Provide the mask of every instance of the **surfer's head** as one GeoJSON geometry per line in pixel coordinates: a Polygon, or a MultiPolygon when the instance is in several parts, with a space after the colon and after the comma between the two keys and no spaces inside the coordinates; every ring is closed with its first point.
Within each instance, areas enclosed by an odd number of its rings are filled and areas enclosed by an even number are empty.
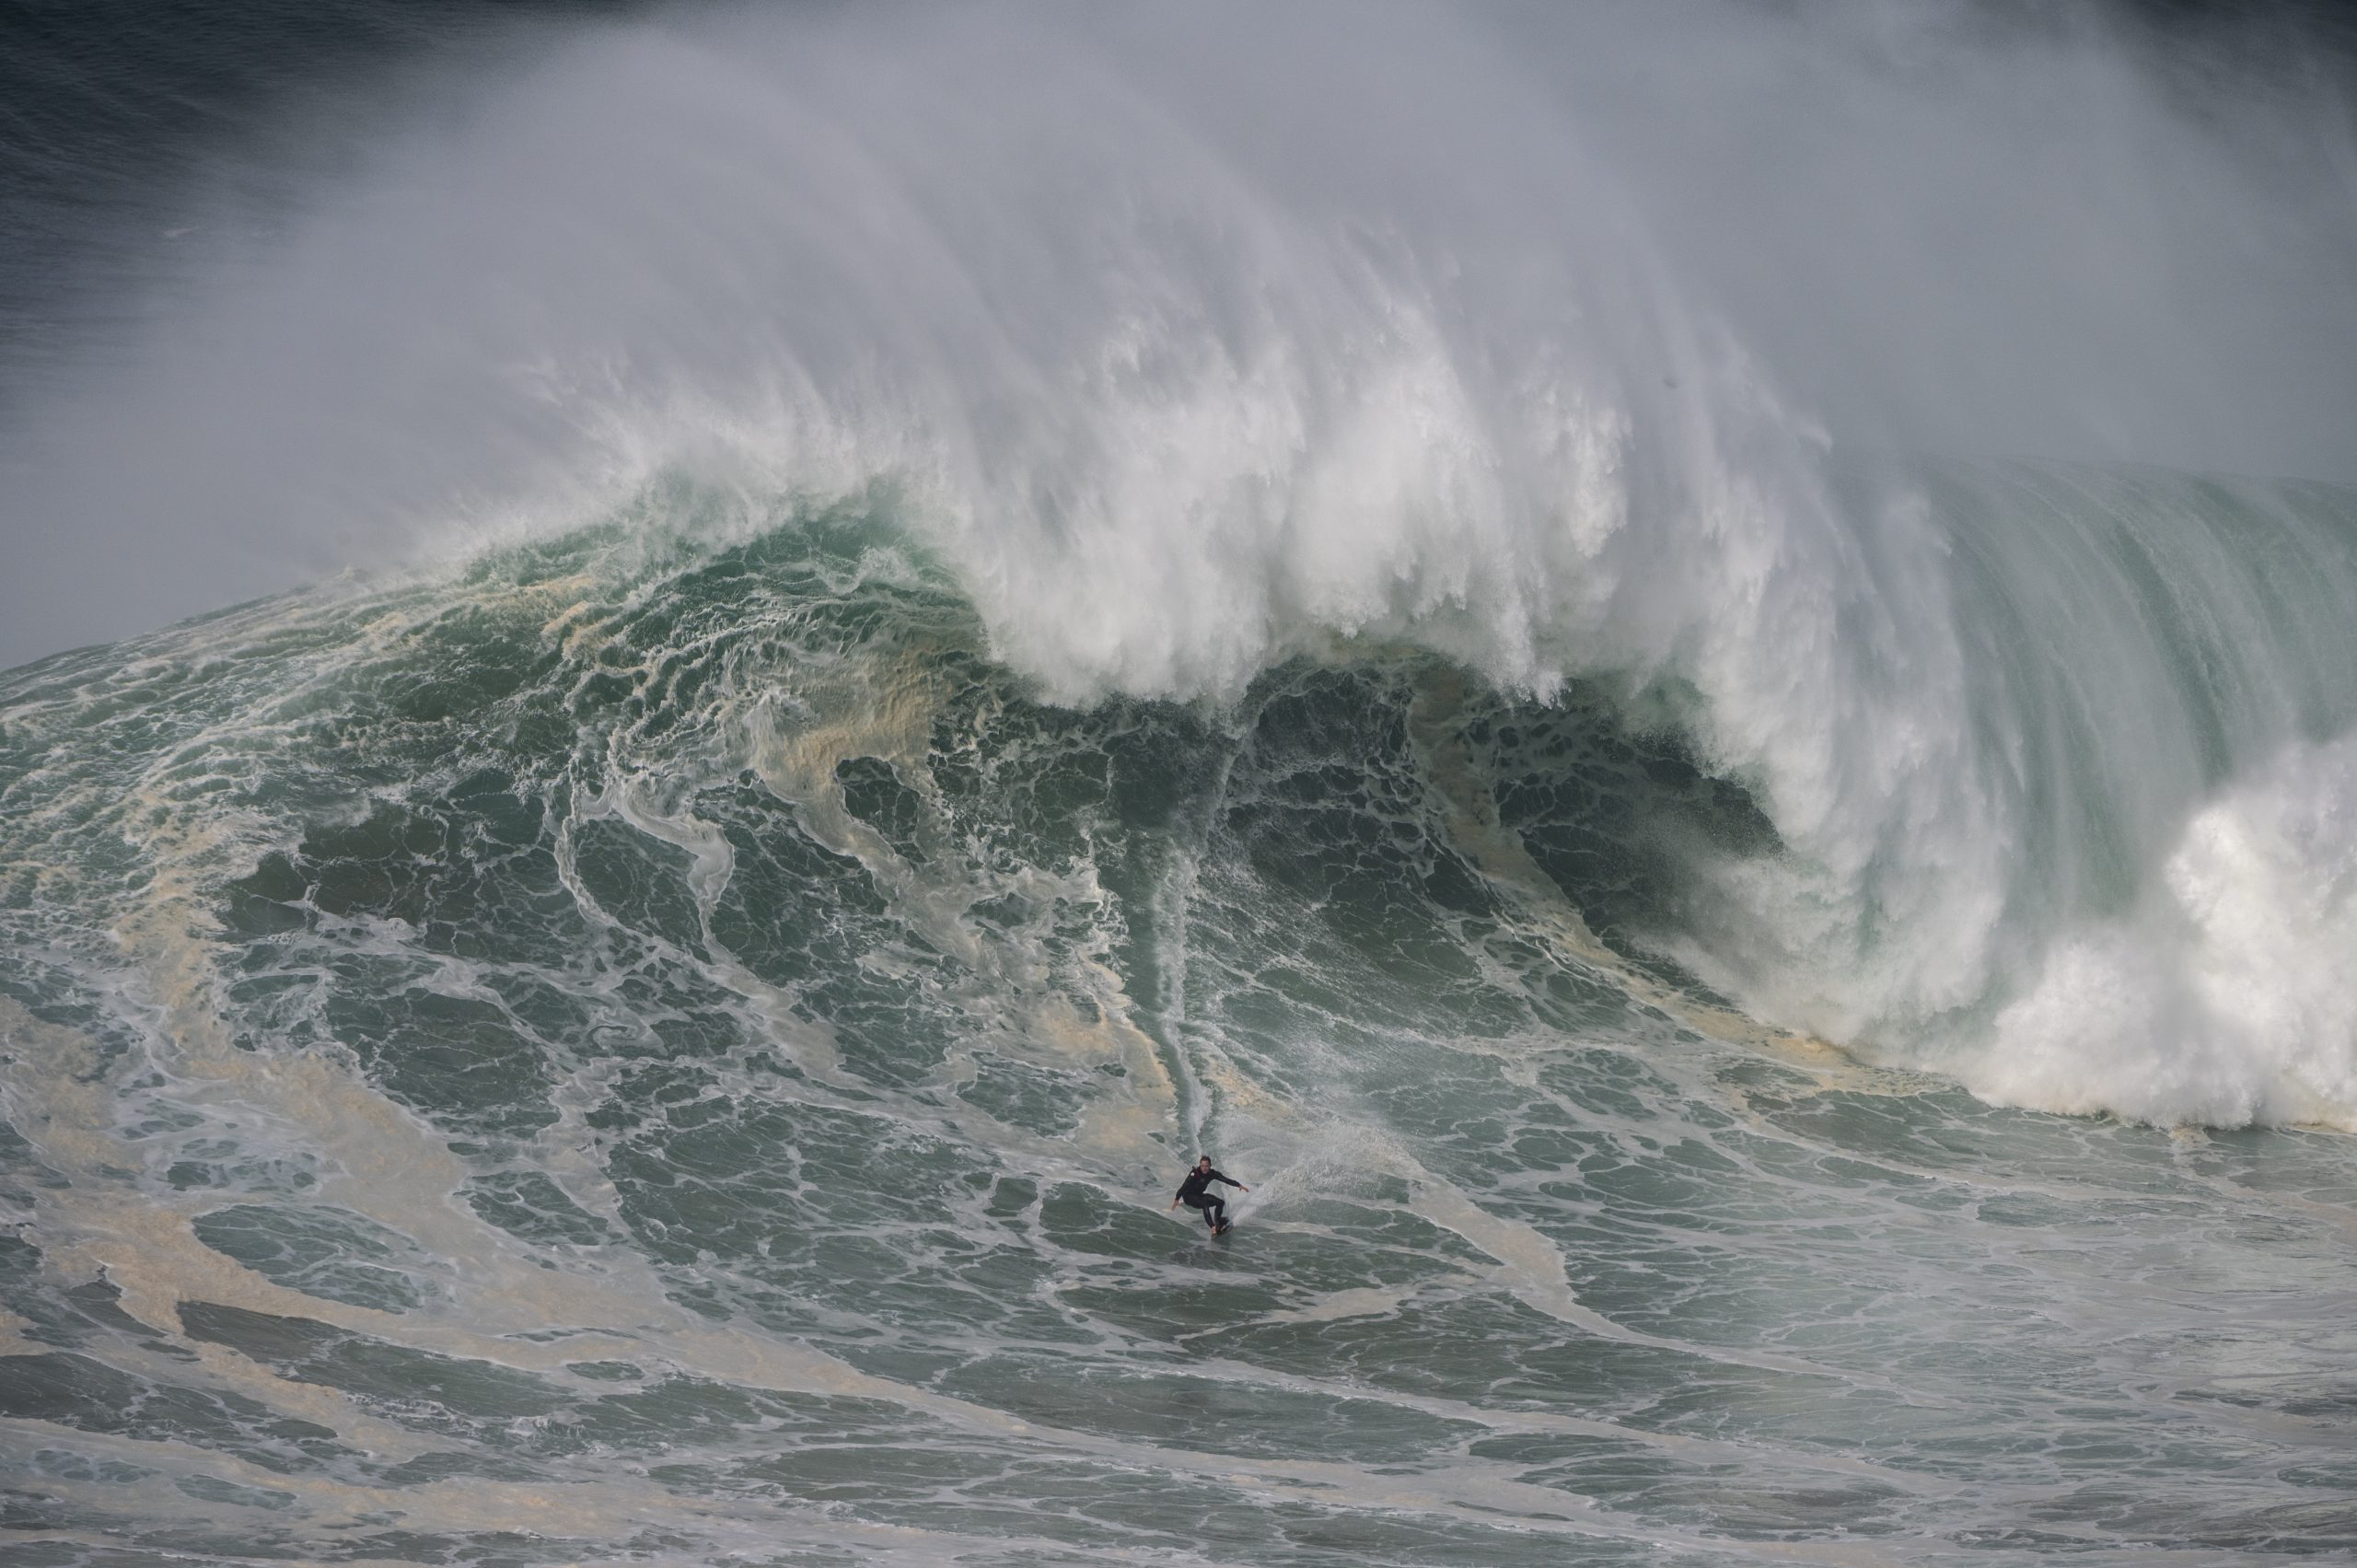
{"type": "Polygon", "coordinates": [[[1196,1168],[1201,1171],[1208,1171],[1212,1167],[1212,1161],[1210,1156],[1206,1155],[1199,1157],[1196,1168]]]}

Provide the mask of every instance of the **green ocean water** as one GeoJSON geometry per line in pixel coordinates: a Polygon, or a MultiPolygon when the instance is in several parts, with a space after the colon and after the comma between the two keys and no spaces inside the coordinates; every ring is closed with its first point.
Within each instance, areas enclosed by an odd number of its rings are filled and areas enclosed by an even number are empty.
{"type": "MultiPolygon", "coordinates": [[[[601,523],[423,574],[343,581],[14,670],[0,683],[1,1202],[3,1518],[18,1562],[1240,1563],[2218,1562],[2355,1551],[2348,1259],[2357,1173],[2345,1135],[2308,1126],[2202,1127],[2222,1048],[2155,1043],[2137,1080],[2097,1053],[2071,1064],[2091,1097],[2179,1092],[2189,1113],[2137,1120],[2001,1104],[2027,1077],[1993,1057],[2049,971],[2024,969],[1910,1030],[1896,1009],[1837,1051],[1749,993],[1742,890],[1803,857],[1771,781],[1723,764],[1700,692],[1599,669],[1541,697],[1414,645],[1337,637],[1213,698],[1049,700],[884,490],[830,505],[743,502],[678,481],[601,523]],[[1253,1189],[1217,1242],[1165,1207],[1198,1150],[1253,1189]]],[[[2056,736],[2035,703],[2084,701],[2029,595],[2063,570],[2105,568],[2165,654],[2148,691],[2176,691],[2229,800],[2260,725],[2219,701],[2269,657],[2171,566],[2231,554],[2253,600],[2294,594],[2350,549],[2342,495],[2014,469],[1927,482],[1977,631],[2004,646],[1973,699],[2027,777],[2006,941],[2045,952],[2167,877],[2131,864],[2138,830],[2068,793],[2114,759],[2056,736]],[[2175,531],[2107,524],[2123,495],[2175,531]],[[1993,518],[2076,519],[2007,534],[1993,518]]],[[[2320,738],[2274,788],[2326,788],[2345,698],[2281,696],[2320,738]]],[[[2269,613],[2288,645],[2311,622],[2283,596],[2269,613]]]]}

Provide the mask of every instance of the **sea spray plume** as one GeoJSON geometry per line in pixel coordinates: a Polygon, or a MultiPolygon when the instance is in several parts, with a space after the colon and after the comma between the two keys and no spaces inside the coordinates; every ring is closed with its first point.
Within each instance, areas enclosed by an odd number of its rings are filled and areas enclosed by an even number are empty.
{"type": "Polygon", "coordinates": [[[1517,12],[1589,154],[1616,173],[1693,291],[1725,316],[1784,388],[1848,445],[2122,459],[2261,473],[2357,477],[2342,430],[2353,398],[2357,267],[2357,35],[2344,8],[2294,4],[1625,6],[1517,12]],[[1630,49],[1575,48],[1604,14],[1630,49]]]}
{"type": "MultiPolygon", "coordinates": [[[[538,58],[516,51],[461,88],[418,94],[421,125],[350,152],[318,190],[147,315],[154,325],[77,378],[1,366],[15,405],[49,404],[12,443],[11,507],[31,586],[50,532],[184,551],[185,577],[213,597],[529,517],[567,517],[581,497],[675,456],[750,448],[819,489],[836,475],[812,456],[992,466],[991,524],[1053,505],[1121,429],[1062,401],[1081,368],[1131,348],[1178,354],[1202,331],[1228,364],[1144,363],[1147,377],[1293,375],[1341,383],[1328,353],[1375,350],[1401,293],[1430,296],[1452,369],[1492,424],[1526,394],[1511,374],[1544,343],[1567,351],[1608,414],[1652,418],[1709,401],[1682,364],[1680,333],[1711,322],[1844,446],[2017,450],[2272,472],[2343,473],[2357,316],[2346,283],[2357,240],[2342,76],[2227,27],[2179,47],[2092,6],[1600,6],[1438,17],[1404,8],[1109,13],[1033,7],[973,18],[888,8],[669,12],[640,24],[543,26],[538,58]],[[2250,63],[2227,80],[2188,79],[2188,51],[2250,63]]],[[[308,119],[283,133],[307,148],[352,133],[308,119]]],[[[209,233],[238,228],[237,213],[171,210],[209,233]]],[[[1287,428],[1237,419],[1238,435],[1284,447],[1287,428]]]]}
{"type": "MultiPolygon", "coordinates": [[[[2033,446],[2067,454],[2301,467],[2351,398],[2350,360],[2303,356],[2348,330],[2357,307],[2322,267],[2347,233],[2241,173],[2248,150],[2189,119],[2100,29],[1946,25],[1941,12],[1599,8],[1569,23],[1308,8],[1248,18],[1249,52],[1194,16],[709,14],[570,37],[470,112],[390,145],[266,250],[192,298],[149,353],[62,400],[25,499],[38,517],[168,518],[199,553],[396,557],[578,520],[681,468],[761,496],[835,494],[899,474],[911,520],[981,609],[995,651],[1064,703],[1128,694],[1233,696],[1268,664],[1352,638],[1421,643],[1510,690],[1545,695],[1583,676],[1653,695],[1708,765],[1752,788],[1783,841],[1772,857],[1687,856],[1704,907],[1651,939],[1766,1016],[1893,1054],[1961,1066],[2065,933],[2134,900],[2201,799],[2298,738],[2346,727],[2346,699],[2274,702],[2347,648],[2252,618],[2179,574],[2155,599],[2134,569],[2147,521],[2071,511],[2038,540],[1997,483],[1933,484],[1852,448],[2033,446]],[[2099,605],[2036,597],[2038,551],[2066,560],[2099,605]],[[2205,310],[2223,281],[2281,285],[2280,309],[2205,310]],[[1636,65],[1666,85],[1650,99],[1615,86],[1636,65]],[[2185,667],[2185,640],[2245,651],[2185,667]]],[[[2293,508],[2283,527],[2327,595],[2350,580],[2328,518],[2293,508]]],[[[2180,565],[2233,558],[2233,526],[2172,516],[2180,565]]]]}

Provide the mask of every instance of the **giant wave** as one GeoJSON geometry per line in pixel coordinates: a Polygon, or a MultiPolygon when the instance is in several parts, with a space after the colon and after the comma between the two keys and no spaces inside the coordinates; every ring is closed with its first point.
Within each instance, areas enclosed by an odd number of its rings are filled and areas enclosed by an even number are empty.
{"type": "Polygon", "coordinates": [[[1895,289],[1882,256],[1822,254],[1805,214],[1738,212],[1759,258],[1722,256],[1724,189],[1664,192],[1681,153],[1594,67],[1558,59],[1570,106],[1469,31],[1404,15],[1350,48],[1314,8],[1271,23],[1256,64],[1154,21],[731,16],[580,30],[449,121],[395,139],[252,251],[224,248],[136,354],[48,389],[16,494],[59,518],[172,517],[206,570],[356,569],[0,676],[1,1194],[29,1223],[1,1251],[0,1416],[20,1438],[5,1521],[52,1560],[1271,1562],[1924,1560],[2139,1562],[2345,1550],[2335,1322],[2357,1120],[2356,491],[2222,471],[2329,446],[2332,367],[2256,419],[2091,367],[2131,336],[2146,370],[2298,379],[2266,333],[2212,321],[2149,333],[2121,267],[2167,298],[2227,264],[2181,238],[2279,209],[2098,30],[1975,42],[1917,18],[1888,38],[1712,13],[1597,12],[1587,36],[1665,62],[1670,107],[1704,96],[1744,123],[1756,59],[1849,71],[1894,151],[1845,154],[1856,200],[1908,235],[1914,161],[1967,126],[1952,197],[2060,120],[2184,153],[2184,209],[2084,196],[2112,142],[2069,142],[2056,182],[2101,238],[2021,257],[2049,331],[1978,345],[1928,297],[1870,365],[1874,308],[1792,296],[1805,332],[1755,308],[1794,255],[1895,289]],[[1256,1189],[1216,1249],[1154,1212],[1200,1147],[1256,1189]],[[2062,456],[1941,456],[1933,432],[2062,456]],[[2049,119],[1981,117],[2001,80],[2049,119]]]}

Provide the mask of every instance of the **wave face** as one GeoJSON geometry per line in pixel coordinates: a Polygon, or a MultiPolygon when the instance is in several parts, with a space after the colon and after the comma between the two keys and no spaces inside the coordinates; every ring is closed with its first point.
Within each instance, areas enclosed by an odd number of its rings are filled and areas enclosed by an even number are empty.
{"type": "MultiPolygon", "coordinates": [[[[2188,552],[2266,532],[2247,587],[2312,587],[2336,495],[2008,469],[1925,485],[1954,562],[2010,659],[1969,692],[1980,723],[2015,702],[2013,796],[1967,776],[1986,852],[1924,889],[1916,840],[1839,865],[1805,862],[1764,791],[1708,765],[1700,698],[1582,677],[1540,700],[1413,645],[1363,640],[1279,662],[1226,701],[1045,703],[888,491],[822,510],[667,483],[611,521],[420,581],[286,597],[16,672],[6,688],[8,1197],[36,1225],[12,1248],[5,1393],[22,1436],[10,1518],[71,1562],[121,1544],[198,1557],[711,1561],[782,1550],[844,1561],[1754,1561],[1848,1541],[1887,1562],[1970,1548],[1991,1562],[2345,1549],[2328,1300],[2357,1182],[2328,1133],[2189,1133],[2001,1109],[1935,1080],[1869,1069],[1729,1006],[1770,958],[1821,976],[1957,974],[1990,987],[1925,1040],[1979,1039],[1986,1092],[2250,1107],[2332,1095],[2339,976],[2308,966],[2345,901],[2345,745],[2302,741],[2174,814],[2231,752],[2139,771],[2165,854],[2148,878],[2127,875],[2140,825],[2063,793],[2114,761],[2069,721],[2166,711],[2098,703],[2104,635],[2161,632],[2158,558],[2116,528],[2121,498],[2177,505],[2188,552]],[[1935,945],[1835,908],[1763,938],[1745,923],[1846,886],[1990,922],[1935,945]],[[1162,1213],[1178,1167],[1201,1147],[1251,1186],[1236,1234],[1214,1243],[1162,1213]],[[2119,624],[2091,608],[2049,657],[2023,598],[2075,571],[2118,585],[2119,624]]],[[[2155,691],[2223,694],[2270,653],[2180,632],[2155,691]]]]}
{"type": "Polygon", "coordinates": [[[323,186],[195,245],[122,343],[13,372],[3,442],[32,609],[79,613],[74,551],[137,551],[155,604],[265,598],[0,675],[0,1198],[21,1225],[0,1247],[0,1521],[49,1561],[1271,1562],[2206,1562],[2347,1551],[2346,1245],[2357,1177],[2357,489],[2210,471],[2345,473],[2357,305],[2288,99],[2205,121],[2216,84],[2159,78],[2110,32],[2017,17],[1595,6],[1570,21],[1290,8],[1238,51],[1144,14],[729,13],[498,35],[499,57],[353,149],[313,122],[323,186]],[[1198,1150],[1253,1187],[1219,1242],[1161,1212],[1198,1150]]]}

